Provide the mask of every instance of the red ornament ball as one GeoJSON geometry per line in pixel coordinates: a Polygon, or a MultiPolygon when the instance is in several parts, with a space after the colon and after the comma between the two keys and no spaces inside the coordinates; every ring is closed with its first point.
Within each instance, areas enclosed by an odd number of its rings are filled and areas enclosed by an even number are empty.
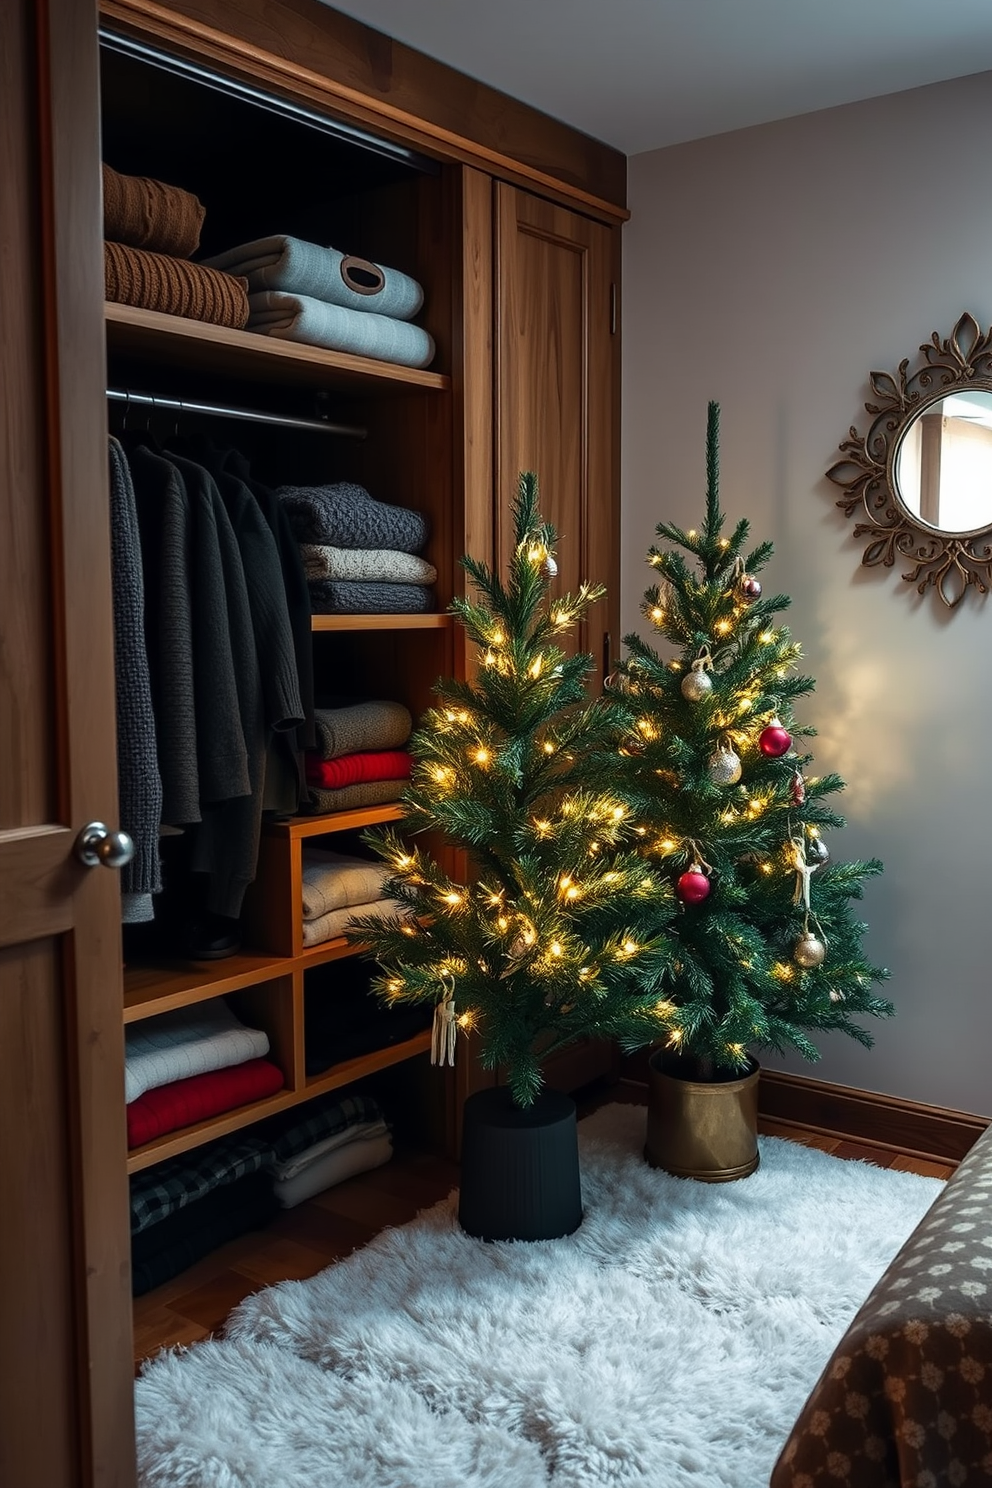
{"type": "Polygon", "coordinates": [[[785,754],[792,746],[792,737],[784,727],[776,721],[764,728],[759,736],[758,745],[762,754],[769,758],[777,758],[785,754]]]}
{"type": "Polygon", "coordinates": [[[700,903],[708,897],[711,887],[709,879],[698,867],[693,867],[681,875],[677,881],[676,890],[678,896],[681,901],[688,904],[695,904],[700,903]]]}
{"type": "Polygon", "coordinates": [[[750,576],[746,576],[741,580],[740,589],[742,595],[746,600],[751,601],[757,600],[761,595],[762,591],[762,587],[760,583],[756,578],[750,576]]]}

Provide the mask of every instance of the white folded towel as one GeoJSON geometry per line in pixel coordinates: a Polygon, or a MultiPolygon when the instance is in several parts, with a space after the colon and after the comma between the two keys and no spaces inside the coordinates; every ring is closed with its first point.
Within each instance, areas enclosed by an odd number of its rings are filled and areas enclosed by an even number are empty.
{"type": "Polygon", "coordinates": [[[364,1140],[360,1139],[328,1153],[292,1178],[284,1181],[276,1180],[273,1184],[273,1193],[283,1207],[290,1208],[354,1175],[371,1170],[389,1161],[392,1155],[392,1139],[388,1133],[364,1140]]]}
{"type": "Polygon", "coordinates": [[[385,549],[349,549],[332,546],[300,543],[300,549],[307,580],[339,580],[394,583],[409,583],[426,586],[433,584],[437,578],[437,568],[424,559],[413,554],[385,549]]]}
{"type": "Polygon", "coordinates": [[[243,1063],[269,1053],[269,1040],[265,1031],[245,1027],[221,999],[168,1012],[127,1026],[125,1033],[125,1096],[128,1103],[147,1091],[186,1078],[243,1063]]]}
{"type": "Polygon", "coordinates": [[[305,922],[316,920],[341,908],[367,904],[382,899],[382,887],[391,870],[384,864],[332,852],[308,848],[303,853],[302,889],[303,895],[303,918],[305,922]]]}
{"type": "Polygon", "coordinates": [[[380,899],[373,902],[337,909],[314,920],[303,922],[303,947],[321,944],[342,935],[355,916],[367,916],[386,919],[392,917],[404,919],[410,914],[407,906],[395,899],[380,899]]]}
{"type": "Polygon", "coordinates": [[[383,1119],[354,1124],[317,1142],[285,1161],[271,1164],[267,1169],[279,1182],[289,1180],[308,1169],[328,1153],[335,1151],[357,1140],[367,1140],[389,1134],[389,1128],[383,1119]]]}

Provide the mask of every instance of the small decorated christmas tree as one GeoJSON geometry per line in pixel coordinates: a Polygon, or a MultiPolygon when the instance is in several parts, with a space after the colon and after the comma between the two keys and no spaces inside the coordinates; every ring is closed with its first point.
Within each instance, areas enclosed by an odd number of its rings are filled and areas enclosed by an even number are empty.
{"type": "Polygon", "coordinates": [[[539,515],[537,478],[523,474],[514,508],[515,544],[505,585],[484,563],[461,559],[479,597],[453,600],[452,608],[479,652],[476,681],[443,680],[410,743],[415,765],[404,798],[403,829],[370,831],[365,838],[393,870],[386,889],[407,911],[394,920],[355,919],[351,939],[367,945],[382,969],[373,987],[385,1002],[435,1004],[434,1056],[452,1059],[456,1029],[475,1032],[485,1068],[503,1067],[515,1104],[529,1107],[542,1087],[540,1060],[584,1035],[615,1037],[628,1045],[645,1044],[657,1034],[658,990],[671,947],[663,930],[674,909],[668,878],[645,863],[627,799],[617,788],[618,742],[631,726],[630,702],[621,696],[589,699],[586,686],[593,664],[588,654],[567,655],[555,641],[574,627],[603,589],[583,584],[577,594],[551,598],[556,533],[539,515]],[[468,882],[458,882],[417,839],[422,832],[433,832],[468,855],[468,882]]]}
{"type": "Polygon", "coordinates": [[[718,405],[708,405],[706,512],[701,532],[661,522],[655,531],[672,546],[648,551],[659,582],[645,593],[642,613],[675,652],[664,658],[637,633],[624,637],[628,654],[609,683],[637,707],[632,733],[625,747],[622,791],[642,828],[645,857],[668,875],[682,907],[667,932],[678,945],[668,975],[657,1037],[698,1080],[749,1067],[749,1048],[796,1048],[811,1061],[819,1057],[807,1030],[842,1030],[869,1048],[873,1040],[856,1015],[889,1016],[893,1006],[871,990],[888,973],[866,961],[860,947],[866,926],[853,918],[849,901],[861,897],[863,879],[882,871],[879,861],[832,863],[823,832],[845,823],[825,802],[844,786],[837,774],[808,775],[812,758],[802,744],[816,729],[794,722],[793,702],[814,690],[814,681],[795,670],[802,651],[775,617],[790,604],[787,596],[764,597],[757,575],[773,552],[768,542],[746,552],[750,525],[742,519],[727,537],[718,498],[718,405]]]}

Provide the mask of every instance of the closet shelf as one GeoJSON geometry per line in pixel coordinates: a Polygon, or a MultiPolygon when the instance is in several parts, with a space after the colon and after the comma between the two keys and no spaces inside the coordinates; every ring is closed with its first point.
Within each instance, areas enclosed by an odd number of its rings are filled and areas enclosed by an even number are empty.
{"type": "Polygon", "coordinates": [[[343,1062],[306,1082],[302,1088],[283,1090],[272,1096],[168,1134],[130,1152],[127,1161],[128,1174],[133,1173],[198,1146],[204,1141],[229,1134],[293,1106],[429,1051],[431,1040],[430,1030],[424,1030],[410,1039],[343,1062]]]}
{"type": "Polygon", "coordinates": [[[197,369],[256,382],[303,385],[311,388],[383,396],[412,389],[450,391],[450,376],[232,329],[106,301],[105,306],[108,352],[154,360],[155,364],[197,369]]]}
{"type": "Polygon", "coordinates": [[[219,997],[337,960],[361,954],[362,949],[340,936],[306,948],[298,956],[238,955],[215,962],[158,962],[124,969],[124,1023],[128,1024],[182,1007],[219,997]]]}
{"type": "Polygon", "coordinates": [[[405,630],[425,629],[430,630],[444,630],[452,628],[455,617],[445,612],[421,614],[314,614],[311,619],[311,627],[314,632],[336,631],[405,630]]]}
{"type": "Polygon", "coordinates": [[[333,833],[356,829],[402,819],[404,813],[401,803],[391,802],[376,806],[370,806],[320,815],[309,815],[264,821],[263,828],[264,834],[293,839],[327,835],[333,833]]]}

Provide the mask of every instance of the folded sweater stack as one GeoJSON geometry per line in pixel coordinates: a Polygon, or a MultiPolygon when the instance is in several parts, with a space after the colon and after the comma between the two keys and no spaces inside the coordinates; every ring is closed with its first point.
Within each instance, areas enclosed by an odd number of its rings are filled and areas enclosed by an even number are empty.
{"type": "Polygon", "coordinates": [[[249,312],[246,280],[188,260],[198,246],[205,209],[193,194],[151,178],[122,175],[103,164],[105,298],[115,302],[238,329],[245,326],[249,312]]]}
{"type": "Polygon", "coordinates": [[[301,548],[314,613],[424,613],[434,611],[436,601],[433,585],[438,575],[435,567],[418,555],[429,538],[429,523],[423,513],[374,500],[364,487],[347,481],[318,486],[281,486],[277,492],[288,513],[290,524],[301,548]]]}
{"type": "Polygon", "coordinates": [[[171,1279],[228,1240],[266,1224],[280,1206],[289,1207],[338,1182],[387,1161],[392,1151],[391,1137],[381,1109],[374,1100],[360,1096],[340,1098],[334,1094],[280,1114],[254,1127],[250,1135],[234,1134],[134,1174],[130,1181],[130,1198],[133,1292],[138,1296],[171,1279]]]}
{"type": "Polygon", "coordinates": [[[128,1147],[139,1147],[167,1133],[271,1095],[283,1087],[283,1072],[266,1057],[270,1043],[264,1031],[244,1026],[221,998],[168,1013],[127,1026],[125,1053],[125,1083],[128,1147]]]}
{"type": "Polygon", "coordinates": [[[316,708],[314,714],[317,749],[306,753],[306,771],[311,809],[322,814],[399,800],[403,792],[403,784],[410,772],[410,757],[405,747],[412,729],[412,714],[401,703],[385,700],[373,700],[332,708],[316,708]]]}
{"type": "Polygon", "coordinates": [[[422,287],[406,274],[342,252],[286,235],[276,235],[237,246],[206,261],[214,269],[244,277],[248,281],[250,310],[249,331],[408,366],[425,368],[434,357],[434,343],[428,332],[409,323],[424,303],[422,287]]]}
{"type": "Polygon", "coordinates": [[[385,865],[354,857],[315,849],[306,849],[303,853],[302,889],[303,945],[309,947],[342,936],[354,915],[369,915],[386,918],[403,913],[403,906],[384,896],[384,886],[390,871],[385,865]]]}

